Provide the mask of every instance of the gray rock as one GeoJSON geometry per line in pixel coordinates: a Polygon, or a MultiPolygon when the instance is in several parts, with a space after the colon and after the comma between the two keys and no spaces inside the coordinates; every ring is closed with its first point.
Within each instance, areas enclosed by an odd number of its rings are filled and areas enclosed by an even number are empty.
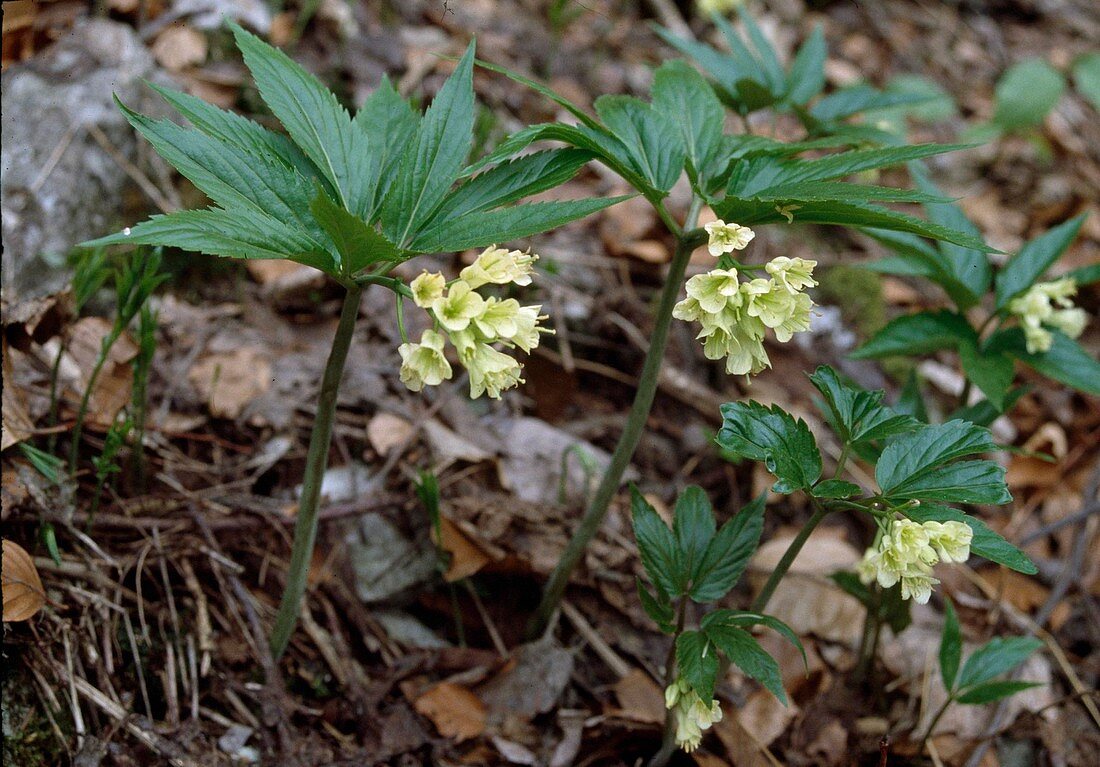
{"type": "Polygon", "coordinates": [[[132,107],[147,110],[161,100],[140,82],[143,78],[168,82],[155,66],[155,60],[131,27],[106,20],[88,20],[78,23],[65,37],[27,62],[10,67],[2,76],[2,170],[1,175],[3,248],[2,273],[5,289],[25,296],[60,285],[64,278],[57,265],[61,257],[81,241],[107,233],[119,223],[127,174],[90,134],[86,126],[96,126],[124,157],[134,161],[138,140],[112,99],[113,93],[132,107]]]}

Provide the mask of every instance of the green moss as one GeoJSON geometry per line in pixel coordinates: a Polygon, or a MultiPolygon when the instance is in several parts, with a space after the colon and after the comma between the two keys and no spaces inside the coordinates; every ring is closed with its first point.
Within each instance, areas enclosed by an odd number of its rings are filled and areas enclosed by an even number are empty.
{"type": "MultiPolygon", "coordinates": [[[[27,767],[44,767],[61,763],[64,753],[47,717],[41,709],[42,703],[35,693],[35,683],[22,665],[10,657],[5,659],[9,665],[4,678],[2,703],[3,725],[3,764],[27,767]]],[[[69,723],[66,716],[54,714],[60,726],[66,728],[69,723]]]]}
{"type": "Polygon", "coordinates": [[[818,277],[820,282],[817,291],[821,302],[838,306],[845,322],[856,329],[865,340],[886,325],[886,306],[880,276],[872,272],[847,265],[835,265],[823,270],[818,277]]]}

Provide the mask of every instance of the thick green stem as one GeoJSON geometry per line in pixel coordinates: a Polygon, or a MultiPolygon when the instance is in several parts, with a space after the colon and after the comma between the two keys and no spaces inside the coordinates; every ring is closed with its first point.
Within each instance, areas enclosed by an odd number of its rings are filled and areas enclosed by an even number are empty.
{"type": "Polygon", "coordinates": [[[814,513],[791,543],[776,566],[762,590],[753,602],[750,608],[751,612],[758,613],[763,613],[779,583],[786,574],[809,537],[818,524],[823,520],[830,510],[816,505],[814,513]]]}
{"type": "MultiPolygon", "coordinates": [[[[666,716],[661,747],[648,763],[646,767],[664,767],[667,763],[676,749],[676,724],[673,709],[666,709],[666,716]]],[[[684,596],[679,603],[676,630],[666,659],[665,688],[669,687],[674,681],[678,672],[675,652],[677,639],[683,633],[686,617],[686,610],[688,598],[684,596]]]]}
{"type": "MultiPolygon", "coordinates": [[[[657,390],[660,367],[667,342],[673,312],[691,253],[699,243],[697,232],[686,231],[678,240],[661,295],[655,319],[655,325],[643,366],[636,394],[626,423],[610,462],[577,530],[574,534],[548,582],[541,602],[528,627],[528,639],[534,639],[543,633],[557,610],[571,575],[580,560],[587,545],[599,529],[617,491],[642,434],[657,390]]],[[[700,207],[696,204],[692,207],[685,230],[693,228],[700,207]]]]}
{"type": "Polygon", "coordinates": [[[880,614],[881,608],[882,593],[880,587],[874,586],[872,590],[872,599],[866,610],[859,648],[857,665],[854,671],[854,678],[857,683],[863,684],[869,679],[876,653],[877,637],[882,618],[880,614]]]}
{"type": "Polygon", "coordinates": [[[285,588],[271,637],[271,648],[273,656],[278,659],[285,651],[297,622],[302,598],[304,594],[318,526],[318,511],[322,482],[326,467],[339,385],[357,318],[362,288],[352,283],[347,288],[339,322],[323,376],[317,406],[317,412],[308,450],[302,490],[295,527],[291,559],[285,588]]]}

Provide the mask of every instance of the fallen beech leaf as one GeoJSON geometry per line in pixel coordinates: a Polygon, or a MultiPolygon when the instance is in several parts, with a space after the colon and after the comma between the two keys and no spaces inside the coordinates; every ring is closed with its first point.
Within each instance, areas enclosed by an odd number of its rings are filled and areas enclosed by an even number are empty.
{"type": "Polygon", "coordinates": [[[0,450],[6,450],[11,446],[24,440],[33,433],[34,425],[29,415],[26,404],[19,389],[15,386],[13,369],[6,340],[4,340],[2,352],[3,377],[2,406],[2,429],[0,429],[0,450]]]}
{"type": "Polygon", "coordinates": [[[207,402],[211,414],[217,417],[236,419],[247,405],[267,391],[271,382],[271,363],[256,350],[243,348],[226,353],[217,353],[206,356],[188,372],[188,378],[207,402]]]}
{"type": "Polygon", "coordinates": [[[797,716],[800,710],[793,702],[787,707],[766,690],[761,689],[753,692],[749,697],[744,706],[737,711],[737,716],[741,725],[748,731],[753,733],[755,737],[764,747],[774,742],[797,716]]]}
{"type": "MultiPolygon", "coordinates": [[[[124,332],[111,347],[107,360],[100,373],[89,401],[87,422],[105,428],[113,424],[120,410],[130,403],[133,377],[130,363],[138,353],[137,346],[128,332],[124,332]]],[[[75,403],[80,401],[101,351],[103,339],[111,332],[112,324],[101,317],[85,317],[71,327],[67,353],[76,367],[76,380],[70,382],[75,394],[75,403]]]]}
{"type": "MultiPolygon", "coordinates": [[[[451,555],[448,568],[444,575],[444,579],[448,582],[454,582],[475,574],[491,561],[490,557],[472,541],[450,520],[445,517],[440,517],[441,545],[451,555]]],[[[436,538],[433,529],[432,538],[436,538]]]]}
{"type": "MultiPolygon", "coordinates": [[[[800,636],[812,634],[825,639],[854,646],[859,640],[865,609],[855,598],[842,591],[828,579],[828,575],[839,570],[852,570],[860,558],[860,552],[826,528],[817,530],[808,540],[796,558],[788,574],[780,583],[768,605],[767,612],[785,622],[800,636]]],[[[774,537],[759,548],[750,563],[750,578],[756,589],[760,589],[793,539],[794,533],[774,537]]]]}
{"type": "Polygon", "coordinates": [[[202,33],[188,26],[181,24],[175,24],[168,27],[158,35],[151,48],[152,53],[158,62],[171,72],[177,72],[203,63],[207,56],[207,41],[202,33]]]}
{"type": "Polygon", "coordinates": [[[448,682],[441,682],[422,695],[413,703],[416,711],[431,720],[441,735],[459,742],[476,737],[484,732],[486,723],[486,709],[484,703],[472,692],[464,687],[448,682]]]}
{"type": "Polygon", "coordinates": [[[665,704],[662,690],[650,676],[640,669],[634,669],[614,684],[613,688],[621,709],[619,715],[636,722],[659,724],[665,720],[665,704]]]}
{"type": "Polygon", "coordinates": [[[382,412],[374,416],[367,425],[367,437],[371,445],[380,456],[385,456],[394,448],[403,444],[412,436],[414,428],[408,421],[393,414],[382,412]]]}
{"type": "Polygon", "coordinates": [[[3,621],[8,622],[28,620],[40,610],[46,601],[44,589],[36,568],[29,554],[20,545],[5,539],[0,542],[2,546],[2,577],[3,605],[3,621]]]}
{"type": "Polygon", "coordinates": [[[713,729],[722,743],[732,763],[740,767],[771,767],[774,762],[765,757],[766,746],[759,743],[754,734],[744,728],[732,708],[727,706],[722,708],[724,713],[723,719],[713,725],[713,729]]]}

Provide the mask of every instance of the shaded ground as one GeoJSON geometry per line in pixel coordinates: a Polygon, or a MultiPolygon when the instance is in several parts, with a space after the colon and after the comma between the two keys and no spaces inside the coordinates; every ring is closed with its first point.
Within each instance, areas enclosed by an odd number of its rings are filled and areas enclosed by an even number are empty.
{"type": "MultiPolygon", "coordinates": [[[[292,764],[465,764],[632,765],[654,753],[660,739],[660,673],[668,646],[641,612],[632,581],[641,571],[623,503],[616,504],[578,574],[558,624],[542,644],[521,646],[522,629],[582,507],[589,472],[572,445],[593,456],[612,450],[632,395],[653,301],[670,248],[644,205],[627,204],[531,243],[551,268],[528,297],[547,306],[558,334],[527,363],[527,385],[498,404],[469,403],[462,379],[426,394],[409,394],[396,378],[398,341],[388,294],[367,292],[343,387],[310,597],[287,656],[277,667],[268,662],[265,639],[281,591],[315,392],[339,307],[323,283],[296,269],[173,256],[150,388],[149,489],[125,478],[89,519],[90,476],[74,489],[49,485],[10,448],[3,453],[4,536],[30,549],[52,602],[32,622],[5,625],[5,757],[15,764],[292,764]],[[444,545],[452,554],[444,581],[411,478],[431,467],[443,487],[444,545]],[[35,540],[44,518],[59,531],[60,567],[35,540]]],[[[1077,539],[1096,549],[1095,497],[1084,490],[1099,469],[1100,403],[1034,378],[1035,388],[996,429],[1001,440],[1055,455],[1055,465],[1017,456],[1008,467],[1015,503],[984,517],[1041,564],[1034,580],[989,567],[955,568],[944,588],[960,607],[968,639],[1040,630],[1049,650],[1024,675],[1049,684],[1000,711],[979,707],[949,714],[935,743],[947,763],[1088,765],[1100,735],[1080,692],[1096,687],[1100,641],[1097,603],[1100,563],[1068,556],[1077,539]]],[[[867,686],[851,683],[860,614],[823,576],[856,561],[869,533],[857,519],[839,519],[814,537],[776,610],[809,639],[810,674],[776,641],[793,705],[785,711],[747,680],[732,675],[719,689],[728,714],[701,751],[679,764],[879,765],[881,736],[891,735],[890,764],[912,763],[914,733],[936,703],[930,661],[942,620],[939,607],[916,610],[914,627],[885,643],[882,666],[867,686]]],[[[467,40],[476,33],[481,57],[535,75],[584,104],[601,92],[645,92],[651,65],[669,56],[645,22],[685,11],[670,3],[430,1],[389,5],[321,3],[293,54],[357,104],[387,72],[405,93],[434,93],[467,40]]],[[[919,73],[939,83],[959,104],[955,117],[912,127],[914,140],[949,141],[991,112],[993,82],[1008,64],[1037,54],[1062,67],[1100,37],[1100,18],[1089,2],[810,4],[784,0],[761,10],[761,22],[785,52],[820,22],[831,45],[830,84],[919,73]]],[[[704,486],[723,519],[769,483],[762,470],[723,462],[709,441],[718,424],[717,404],[747,395],[812,417],[807,369],[834,363],[866,386],[897,386],[877,365],[844,361],[843,352],[894,312],[940,300],[920,285],[836,269],[818,291],[825,321],[808,343],[771,350],[775,367],[745,388],[706,361],[686,324],[675,326],[661,392],[633,466],[641,490],[666,503],[688,481],[704,486]]],[[[936,161],[938,178],[1004,251],[1077,212],[1100,212],[1100,122],[1083,98],[1065,95],[1037,137],[1010,137],[936,161]]],[[[223,33],[187,24],[172,43],[156,13],[109,1],[111,18],[139,29],[161,63],[195,93],[250,112],[257,103],[223,33]]],[[[23,344],[36,319],[5,312],[5,384],[17,388],[32,426],[46,422],[52,328],[23,344]]],[[[868,239],[832,230],[761,230],[756,248],[837,266],[880,254],[868,239]]],[[[500,76],[476,76],[486,145],[520,125],[556,117],[549,105],[500,76]]],[[[5,60],[44,55],[49,37],[63,35],[84,4],[56,3],[28,27],[5,33],[5,60]]],[[[159,204],[195,204],[196,192],[143,161],[129,199],[128,223],[159,204]]],[[[796,501],[771,505],[756,577],[806,513],[796,501]]],[[[1100,260],[1100,215],[1092,215],[1065,262],[1066,269],[1100,260]]],[[[571,182],[578,195],[617,192],[613,180],[596,167],[571,182]]],[[[301,10],[292,4],[267,33],[275,43],[292,40],[301,10]]],[[[74,353],[65,393],[72,409],[91,358],[74,353]]],[[[87,317],[66,330],[93,351],[104,329],[87,317]]],[[[959,382],[952,368],[926,367],[934,391],[959,382]]],[[[125,388],[130,360],[120,355],[115,386],[125,388]]],[[[113,401],[107,388],[97,406],[106,422],[113,401]]],[[[1100,298],[1094,289],[1080,301],[1094,315],[1100,298]]],[[[732,601],[747,605],[753,578],[732,601]]],[[[437,261],[447,271],[460,266],[461,256],[437,261]]],[[[1083,342],[1098,349],[1096,323],[1083,342]]]]}

